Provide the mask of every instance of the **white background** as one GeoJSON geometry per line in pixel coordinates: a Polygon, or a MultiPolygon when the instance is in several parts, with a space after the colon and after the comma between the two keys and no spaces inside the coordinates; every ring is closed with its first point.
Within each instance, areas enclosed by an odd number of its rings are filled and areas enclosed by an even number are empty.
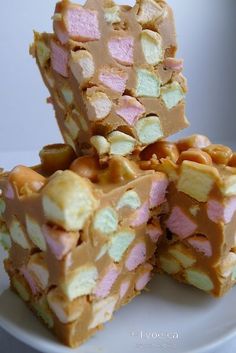
{"type": "MultiPolygon", "coordinates": [[[[236,77],[235,23],[236,5],[236,0],[168,0],[174,9],[176,18],[179,43],[179,57],[185,58],[185,71],[189,84],[189,93],[187,99],[187,114],[192,126],[184,131],[184,135],[195,132],[207,134],[216,142],[233,142],[236,131],[235,123],[236,77]]],[[[37,0],[5,1],[1,9],[0,34],[0,75],[1,79],[0,92],[0,151],[31,150],[39,150],[44,144],[57,142],[61,140],[56,124],[52,108],[44,102],[48,94],[43,84],[34,60],[28,55],[28,47],[33,38],[33,29],[40,31],[46,31],[51,30],[51,17],[56,1],[37,0]]],[[[126,0],[118,1],[125,3],[126,0]]]]}

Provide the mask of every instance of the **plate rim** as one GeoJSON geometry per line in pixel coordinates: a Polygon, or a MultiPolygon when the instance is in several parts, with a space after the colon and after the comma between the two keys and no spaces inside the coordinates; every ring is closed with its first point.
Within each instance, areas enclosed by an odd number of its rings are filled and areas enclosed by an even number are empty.
{"type": "MultiPolygon", "coordinates": [[[[56,347],[53,342],[49,342],[47,341],[43,342],[43,335],[39,341],[33,336],[32,338],[28,331],[23,329],[12,321],[2,317],[0,312],[0,327],[6,332],[13,337],[29,347],[34,349],[39,352],[48,353],[56,353],[56,347]]],[[[219,348],[223,344],[232,339],[236,336],[236,325],[232,328],[226,333],[222,333],[222,335],[218,335],[217,339],[213,341],[206,344],[199,345],[199,347],[191,350],[183,348],[181,351],[183,353],[202,353],[210,351],[210,352],[215,348],[219,348]]],[[[84,346],[82,345],[78,347],[72,348],[65,345],[58,340],[55,344],[62,346],[61,347],[76,353],[76,349],[80,349],[84,346]]],[[[2,292],[3,294],[7,289],[11,295],[20,300],[17,295],[9,290],[9,287],[2,292]]],[[[29,310],[25,303],[21,302],[22,306],[24,306],[24,310],[29,310]]],[[[50,331],[48,331],[52,336],[52,338],[57,339],[50,331]]],[[[46,327],[40,323],[44,329],[46,327]]]]}

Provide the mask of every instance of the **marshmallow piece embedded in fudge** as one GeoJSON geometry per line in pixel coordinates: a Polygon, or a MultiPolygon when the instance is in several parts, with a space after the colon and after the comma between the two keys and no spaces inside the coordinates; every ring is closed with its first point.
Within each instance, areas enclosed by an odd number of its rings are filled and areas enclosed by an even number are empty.
{"type": "Polygon", "coordinates": [[[122,94],[125,90],[126,84],[128,79],[128,75],[125,71],[115,67],[105,67],[100,70],[99,75],[99,79],[101,83],[101,84],[115,92],[122,94]]]}
{"type": "Polygon", "coordinates": [[[151,272],[153,268],[152,265],[146,264],[148,265],[144,266],[143,272],[139,275],[135,284],[135,289],[138,291],[140,291],[144,289],[150,280],[151,278],[151,272]]]}
{"type": "Polygon", "coordinates": [[[214,289],[214,285],[212,281],[208,275],[203,272],[202,272],[197,269],[188,269],[185,271],[186,281],[190,284],[204,291],[208,292],[214,289]]]}
{"type": "Polygon", "coordinates": [[[79,50],[75,52],[71,52],[71,56],[69,60],[69,66],[74,76],[80,85],[88,81],[93,77],[95,70],[94,61],[92,56],[88,51],[84,50],[79,50]]]}
{"type": "Polygon", "coordinates": [[[190,161],[183,161],[180,171],[180,175],[177,186],[178,190],[192,197],[200,202],[206,202],[215,182],[219,179],[219,175],[218,171],[210,166],[206,166],[201,164],[190,161]]]}
{"type": "Polygon", "coordinates": [[[187,240],[188,243],[199,252],[203,253],[206,256],[211,257],[212,255],[212,248],[211,244],[208,239],[204,236],[200,235],[196,235],[189,237],[187,240]]]}
{"type": "Polygon", "coordinates": [[[50,58],[50,50],[45,44],[43,41],[38,41],[36,44],[36,49],[35,47],[37,54],[37,58],[38,56],[39,63],[41,67],[44,67],[47,62],[50,58]]]}
{"type": "Polygon", "coordinates": [[[172,109],[174,107],[181,101],[182,101],[185,96],[183,90],[178,82],[174,82],[172,83],[167,85],[161,88],[161,96],[165,104],[168,109],[172,109]]]}
{"type": "Polygon", "coordinates": [[[80,296],[91,294],[96,284],[96,281],[98,277],[98,273],[96,267],[91,264],[87,264],[78,268],[74,273],[72,273],[70,277],[66,278],[65,283],[61,283],[61,288],[64,293],[69,300],[71,301],[80,296]]]}
{"type": "Polygon", "coordinates": [[[71,89],[66,85],[63,87],[62,87],[60,91],[62,96],[64,99],[65,103],[69,106],[71,106],[73,102],[74,98],[74,95],[71,89]]]}
{"type": "Polygon", "coordinates": [[[161,36],[156,32],[147,29],[142,31],[141,38],[142,49],[147,63],[151,65],[157,65],[163,60],[163,56],[162,41],[161,36]]]}
{"type": "Polygon", "coordinates": [[[45,251],[46,249],[46,242],[42,231],[40,226],[32,217],[27,214],[26,215],[26,226],[27,232],[31,240],[40,250],[45,251]]]}
{"type": "Polygon", "coordinates": [[[105,7],[104,10],[104,15],[106,22],[112,24],[119,23],[121,21],[120,14],[120,7],[118,5],[114,5],[114,6],[105,7]]]}
{"type": "Polygon", "coordinates": [[[180,243],[179,245],[178,243],[173,245],[169,247],[169,253],[177,260],[179,261],[180,265],[184,267],[185,268],[187,268],[194,264],[196,261],[195,257],[180,243]]]}
{"type": "Polygon", "coordinates": [[[90,184],[80,177],[71,171],[57,172],[49,181],[43,190],[43,208],[48,221],[53,222],[58,225],[69,231],[74,231],[82,229],[86,221],[98,204],[92,192],[90,184]]]}
{"type": "Polygon", "coordinates": [[[139,265],[145,262],[146,256],[146,247],[144,243],[139,243],[135,245],[131,250],[126,261],[126,268],[130,271],[134,270],[139,265]]]}
{"type": "Polygon", "coordinates": [[[135,96],[138,97],[159,97],[160,95],[160,87],[161,83],[159,79],[155,73],[146,69],[137,69],[136,76],[136,83],[135,96]]]}
{"type": "Polygon", "coordinates": [[[118,107],[117,105],[116,111],[117,115],[118,115],[125,120],[128,124],[132,126],[145,112],[144,106],[136,99],[133,97],[123,95],[119,100],[118,107]]]}
{"type": "Polygon", "coordinates": [[[133,63],[134,38],[130,37],[114,37],[109,40],[108,44],[108,48],[110,53],[112,57],[120,63],[125,65],[129,65],[133,63]]]}
{"type": "Polygon", "coordinates": [[[67,232],[63,230],[57,228],[44,225],[42,230],[45,237],[47,243],[51,251],[55,256],[58,260],[62,260],[62,259],[71,249],[75,247],[79,239],[79,232],[67,232]]]}
{"type": "Polygon", "coordinates": [[[0,223],[0,245],[2,245],[3,249],[7,251],[11,248],[12,243],[10,234],[5,223],[1,223],[1,220],[0,223]]]}
{"type": "Polygon", "coordinates": [[[165,58],[164,63],[164,67],[167,69],[171,69],[175,71],[176,72],[181,72],[183,69],[183,59],[178,59],[170,57],[169,58],[165,58]]]}
{"type": "Polygon", "coordinates": [[[49,306],[61,323],[66,324],[72,322],[79,319],[81,316],[86,307],[87,302],[86,297],[81,297],[71,302],[68,302],[68,301],[62,292],[57,288],[50,290],[48,294],[47,295],[47,299],[49,306]]]}
{"type": "Polygon", "coordinates": [[[88,91],[87,98],[88,102],[87,103],[92,111],[93,109],[93,113],[91,116],[91,120],[101,120],[105,118],[110,112],[112,108],[112,103],[106,94],[102,92],[95,92],[91,93],[90,95],[88,91]]]}
{"type": "Polygon", "coordinates": [[[89,325],[89,329],[92,329],[110,320],[112,316],[116,304],[118,300],[118,296],[113,295],[99,301],[93,304],[93,319],[89,325]]]}
{"type": "Polygon", "coordinates": [[[3,215],[6,209],[6,205],[3,199],[0,197],[0,220],[3,220],[3,215]]]}
{"type": "Polygon", "coordinates": [[[16,276],[11,279],[11,284],[14,289],[18,294],[23,301],[28,302],[30,298],[30,293],[25,282],[20,279],[19,280],[16,276]]]}
{"type": "Polygon", "coordinates": [[[111,207],[105,207],[107,208],[103,208],[96,212],[93,223],[93,226],[95,230],[105,234],[108,234],[116,231],[118,226],[118,216],[115,210],[111,207]]]}
{"type": "Polygon", "coordinates": [[[156,116],[147,116],[149,117],[142,118],[137,122],[135,126],[139,141],[143,144],[150,144],[162,138],[163,136],[163,131],[161,125],[160,119],[156,116]]]}
{"type": "Polygon", "coordinates": [[[67,52],[62,46],[58,44],[54,41],[51,41],[51,53],[52,67],[54,71],[55,71],[64,77],[68,77],[68,64],[69,56],[67,52]]]}
{"type": "Polygon", "coordinates": [[[110,144],[110,154],[115,155],[119,155],[124,156],[133,152],[135,148],[135,139],[129,135],[119,131],[114,131],[108,135],[108,141],[110,144]]]}
{"type": "Polygon", "coordinates": [[[128,230],[123,230],[116,233],[111,237],[110,244],[108,250],[108,252],[110,256],[115,262],[119,262],[122,258],[123,255],[130,245],[134,239],[135,237],[135,232],[130,229],[126,229],[128,230]]]}
{"type": "Polygon", "coordinates": [[[71,134],[72,139],[76,139],[78,137],[80,130],[80,129],[77,124],[75,120],[72,116],[72,115],[68,113],[66,116],[65,121],[65,126],[69,132],[70,136],[71,134]]]}
{"type": "Polygon", "coordinates": [[[161,17],[163,16],[165,9],[161,6],[164,4],[160,3],[160,4],[157,2],[153,0],[142,0],[138,2],[139,6],[139,10],[137,16],[138,22],[142,24],[153,23],[161,17]]]}
{"type": "MultiPolygon", "coordinates": [[[[101,34],[99,28],[98,15],[97,11],[86,9],[79,5],[75,5],[70,3],[62,3],[63,8],[62,11],[62,17],[60,21],[55,20],[57,25],[56,28],[56,33],[59,27],[64,33],[64,39],[68,38],[82,42],[91,41],[100,39],[101,34]]],[[[61,33],[58,35],[61,36],[61,33]]]]}
{"type": "Polygon", "coordinates": [[[131,226],[136,227],[140,226],[140,225],[144,224],[148,221],[150,217],[149,206],[148,202],[146,202],[142,204],[141,207],[136,210],[133,215],[131,223],[131,226]]]}
{"type": "Polygon", "coordinates": [[[9,225],[9,229],[11,236],[12,240],[17,244],[19,245],[24,249],[29,249],[31,248],[31,244],[27,236],[26,231],[24,227],[14,215],[9,225]]]}
{"type": "Polygon", "coordinates": [[[197,224],[189,217],[183,212],[181,208],[176,206],[172,210],[170,215],[166,223],[168,229],[173,233],[177,235],[182,239],[183,239],[191,235],[195,232],[197,228],[197,224]]]}
{"type": "Polygon", "coordinates": [[[49,281],[49,274],[45,257],[45,255],[42,251],[41,253],[37,253],[31,256],[27,265],[27,268],[36,282],[40,288],[44,290],[47,289],[49,281]]]}
{"type": "Polygon", "coordinates": [[[215,199],[209,199],[207,203],[207,212],[209,219],[216,223],[220,222],[221,221],[225,223],[230,223],[236,210],[236,197],[232,195],[232,197],[227,198],[225,203],[220,202],[215,199]]]}
{"type": "Polygon", "coordinates": [[[137,193],[133,190],[128,190],[130,191],[125,192],[123,196],[120,199],[117,205],[117,208],[118,210],[124,207],[129,207],[132,209],[136,209],[140,207],[141,206],[141,202],[139,197],[137,193]]]}
{"type": "Polygon", "coordinates": [[[150,194],[150,204],[151,208],[153,208],[159,206],[166,201],[166,190],[168,185],[168,181],[166,180],[161,180],[159,181],[154,181],[152,184],[150,194]]]}
{"type": "Polygon", "coordinates": [[[107,269],[103,277],[99,280],[97,285],[94,291],[95,296],[98,298],[103,298],[108,296],[111,290],[113,285],[117,279],[120,273],[120,270],[116,265],[112,264],[107,269]]]}
{"type": "Polygon", "coordinates": [[[110,144],[104,136],[98,135],[94,135],[96,136],[91,137],[90,141],[91,145],[95,148],[96,151],[99,156],[101,155],[105,155],[105,154],[109,153],[110,149],[110,144]]]}

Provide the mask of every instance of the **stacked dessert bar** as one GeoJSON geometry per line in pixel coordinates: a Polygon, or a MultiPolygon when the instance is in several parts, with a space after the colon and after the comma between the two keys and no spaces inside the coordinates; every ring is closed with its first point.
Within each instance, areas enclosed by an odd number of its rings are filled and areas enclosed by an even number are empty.
{"type": "Polygon", "coordinates": [[[162,227],[165,234],[157,254],[157,268],[171,275],[181,282],[188,283],[215,296],[221,296],[236,283],[236,278],[236,154],[227,146],[211,144],[207,137],[200,135],[194,135],[174,143],[161,141],[149,146],[141,154],[141,166],[144,170],[152,169],[163,172],[168,176],[169,182],[167,197],[169,210],[162,219],[162,227]]]}
{"type": "Polygon", "coordinates": [[[130,156],[141,150],[149,144],[173,134],[188,126],[184,113],[186,86],[185,80],[181,73],[183,66],[182,60],[178,60],[174,57],[177,47],[174,23],[172,11],[164,1],[142,0],[133,7],[115,5],[112,1],[101,1],[90,0],[82,7],[63,0],[58,3],[53,17],[54,33],[35,33],[35,41],[31,48],[31,54],[35,57],[43,79],[50,93],[50,101],[54,107],[58,124],[65,141],[75,149],[78,155],[97,152],[101,156],[119,155],[130,156]]]}
{"type": "Polygon", "coordinates": [[[49,145],[40,151],[41,164],[34,167],[17,166],[10,172],[0,172],[0,241],[9,254],[4,265],[10,279],[11,287],[57,336],[64,344],[74,347],[85,341],[111,319],[114,312],[141,292],[149,281],[155,269],[172,275],[179,280],[193,285],[216,296],[220,296],[233,285],[236,279],[235,228],[236,224],[236,156],[226,146],[212,145],[206,137],[198,135],[171,144],[164,139],[188,126],[185,114],[186,81],[182,74],[183,62],[175,57],[177,48],[173,12],[164,0],[139,0],[134,7],[117,5],[109,0],[88,0],[84,6],[63,0],[57,4],[53,18],[54,33],[36,33],[30,52],[34,56],[50,95],[47,102],[53,105],[58,124],[66,144],[49,145]]]}

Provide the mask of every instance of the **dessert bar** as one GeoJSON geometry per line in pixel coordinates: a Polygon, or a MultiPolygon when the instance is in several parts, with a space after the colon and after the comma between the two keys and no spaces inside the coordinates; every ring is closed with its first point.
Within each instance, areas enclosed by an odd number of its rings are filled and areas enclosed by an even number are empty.
{"type": "Polygon", "coordinates": [[[36,61],[44,81],[50,93],[48,101],[53,104],[59,127],[66,143],[72,146],[78,155],[97,153],[101,156],[112,155],[132,155],[154,142],[171,135],[188,126],[185,116],[185,96],[187,88],[186,81],[182,73],[183,61],[175,58],[177,48],[175,28],[172,10],[165,1],[141,0],[133,7],[117,5],[111,1],[102,1],[88,0],[84,6],[64,0],[57,3],[53,19],[54,33],[35,33],[35,40],[30,50],[36,61]]]}
{"type": "Polygon", "coordinates": [[[165,194],[168,181],[163,173],[141,170],[137,164],[121,156],[112,157],[109,161],[101,165],[97,157],[87,156],[77,158],[70,165],[71,147],[63,145],[47,146],[40,152],[42,165],[32,168],[18,166],[8,173],[2,173],[0,180],[1,239],[5,247],[9,249],[9,256],[5,263],[5,268],[9,275],[12,287],[30,307],[65,344],[73,347],[79,345],[95,332],[102,327],[103,323],[111,319],[113,312],[128,302],[143,290],[151,277],[154,260],[154,254],[162,234],[159,219],[166,206],[165,194]],[[57,166],[61,169],[50,175],[49,170],[54,170],[57,166]]]}

